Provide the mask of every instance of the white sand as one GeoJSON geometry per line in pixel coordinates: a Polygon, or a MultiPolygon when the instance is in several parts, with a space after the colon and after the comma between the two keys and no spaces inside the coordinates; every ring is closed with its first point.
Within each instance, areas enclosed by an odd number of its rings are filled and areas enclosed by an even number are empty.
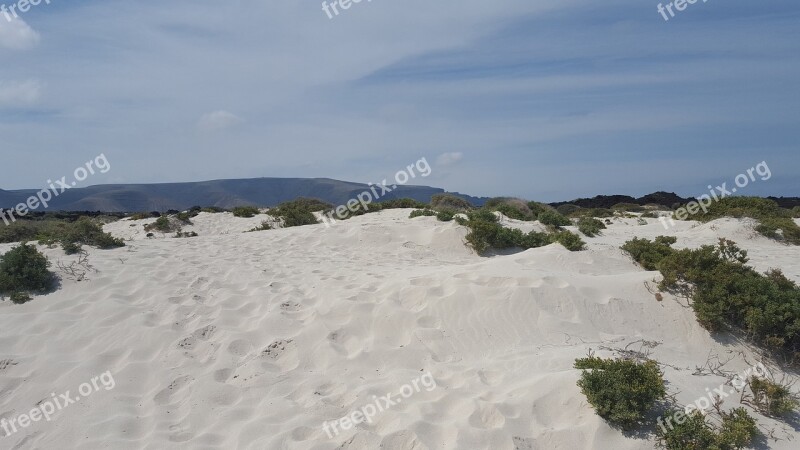
{"type": "MultiPolygon", "coordinates": [[[[594,348],[602,357],[637,340],[658,341],[651,357],[671,366],[664,369],[670,392],[684,403],[693,401],[726,380],[717,376],[692,376],[695,367],[705,365],[710,353],[724,359],[736,356],[725,368],[737,372],[749,366],[737,353],[752,354],[743,344],[715,341],[671,295],[659,303],[644,285],[658,274],[641,270],[618,249],[628,238],[676,234],[681,247],[715,243],[720,236],[733,239],[750,252],[753,265],[762,271],[776,266],[800,283],[800,247],[786,247],[756,235],[743,220],[722,220],[703,225],[686,221],[667,233],[655,219],[640,227],[633,219],[617,220],[600,238],[588,239],[590,250],[571,254],[558,244],[505,256],[480,258],[463,246],[464,227],[426,217],[408,219],[409,210],[395,210],[355,218],[328,229],[323,225],[242,234],[268,217],[242,219],[226,214],[202,214],[194,219],[199,238],[145,237],[141,222],[119,221],[105,230],[132,239],[126,248],[104,251],[90,248],[90,261],[99,271],[81,282],[65,280],[61,289],[22,306],[0,303],[0,401],[0,417],[12,418],[29,411],[39,402],[71,389],[108,370],[115,376],[115,389],[98,391],[54,415],[51,422],[40,421],[0,441],[0,448],[51,449],[509,449],[653,449],[653,438],[622,435],[595,414],[576,385],[579,374],[572,362],[594,348]],[[429,370],[439,386],[431,391],[423,389],[365,423],[329,439],[322,427],[323,421],[339,419],[412,381],[429,370]]],[[[752,413],[779,441],[765,441],[768,448],[793,449],[800,435],[789,426],[752,413]]],[[[58,249],[44,249],[51,260],[73,261],[58,249]]]]}

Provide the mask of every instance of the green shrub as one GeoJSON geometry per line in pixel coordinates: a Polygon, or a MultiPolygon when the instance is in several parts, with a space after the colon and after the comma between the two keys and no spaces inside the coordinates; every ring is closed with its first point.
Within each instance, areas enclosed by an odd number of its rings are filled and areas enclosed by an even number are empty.
{"type": "Polygon", "coordinates": [[[535,219],[534,215],[525,201],[520,199],[499,197],[499,198],[491,199],[485,203],[484,208],[493,211],[499,211],[507,217],[517,220],[528,221],[535,219]]]}
{"type": "Polygon", "coordinates": [[[565,204],[556,208],[557,212],[565,216],[572,216],[577,215],[581,213],[583,209],[579,206],[572,204],[565,204]]]}
{"type": "Polygon", "coordinates": [[[550,237],[551,242],[555,242],[559,243],[563,246],[570,251],[579,251],[584,250],[586,245],[584,241],[576,234],[566,230],[551,234],[550,237]]]}
{"type": "Polygon", "coordinates": [[[777,240],[784,241],[793,245],[800,245],[800,229],[793,219],[788,217],[767,217],[759,220],[759,225],[755,227],[756,231],[769,238],[777,240]]]}
{"type": "Polygon", "coordinates": [[[192,231],[190,232],[186,232],[178,231],[175,236],[177,238],[188,238],[200,236],[196,232],[192,231]]]}
{"type": "Polygon", "coordinates": [[[553,210],[548,210],[538,214],[538,221],[544,225],[552,226],[558,228],[565,226],[573,225],[570,219],[564,216],[553,210]]]}
{"type": "Polygon", "coordinates": [[[607,218],[614,217],[615,213],[611,209],[601,208],[592,208],[581,211],[583,214],[589,217],[602,218],[607,218]]]}
{"type": "Polygon", "coordinates": [[[266,221],[262,221],[261,225],[252,229],[248,230],[248,232],[268,231],[273,229],[272,225],[270,222],[266,221]]]}
{"type": "Polygon", "coordinates": [[[62,248],[67,255],[77,254],[77,253],[81,252],[82,248],[83,247],[79,244],[74,242],[64,242],[66,243],[62,243],[62,248]]]}
{"type": "Polygon", "coordinates": [[[179,228],[169,220],[169,217],[164,215],[158,218],[154,223],[148,224],[144,226],[145,231],[159,231],[165,233],[175,231],[179,228]]]}
{"type": "Polygon", "coordinates": [[[56,276],[48,270],[50,263],[47,258],[32,245],[22,243],[0,256],[0,295],[12,295],[12,301],[23,303],[31,298],[24,294],[30,292],[42,293],[54,288],[56,276]]]}
{"type": "Polygon", "coordinates": [[[408,198],[402,198],[400,199],[394,199],[383,201],[379,203],[376,203],[376,205],[380,205],[381,209],[385,210],[388,209],[425,209],[429,206],[425,203],[408,198]]]}
{"type": "Polygon", "coordinates": [[[630,203],[619,203],[612,206],[611,209],[615,211],[630,212],[641,212],[645,211],[644,206],[638,204],[630,203]]]}
{"type": "Polygon", "coordinates": [[[121,238],[115,238],[110,234],[103,231],[100,224],[88,217],[82,217],[74,222],[59,222],[55,221],[45,222],[47,224],[40,231],[37,237],[42,244],[52,245],[59,242],[67,253],[76,252],[76,248],[82,245],[94,246],[101,249],[108,249],[122,247],[126,246],[124,242],[121,238]]]}
{"type": "Polygon", "coordinates": [[[465,238],[468,245],[474,249],[478,254],[482,254],[491,248],[500,249],[504,249],[517,247],[526,248],[525,234],[521,230],[517,229],[507,228],[497,223],[478,221],[469,221],[467,225],[471,230],[465,238]]]}
{"type": "Polygon", "coordinates": [[[454,217],[457,212],[452,210],[447,209],[443,209],[438,212],[436,216],[439,221],[447,222],[452,221],[454,217]]]}
{"type": "Polygon", "coordinates": [[[212,206],[210,207],[206,207],[200,208],[200,212],[211,213],[220,213],[225,212],[225,209],[218,207],[212,206]]]}
{"type": "Polygon", "coordinates": [[[246,218],[250,218],[254,217],[260,213],[260,211],[258,208],[251,206],[240,206],[232,209],[232,214],[233,212],[234,217],[246,218]]]}
{"type": "Polygon", "coordinates": [[[538,202],[532,201],[527,203],[527,205],[531,212],[534,217],[538,217],[542,213],[546,211],[555,211],[555,209],[549,205],[538,202]]]}
{"type": "Polygon", "coordinates": [[[753,404],[759,411],[769,416],[781,416],[792,412],[798,409],[799,404],[792,392],[788,387],[767,379],[755,377],[751,377],[748,381],[748,385],[753,395],[753,404]]]}
{"type": "Polygon", "coordinates": [[[130,216],[131,221],[132,220],[142,220],[149,219],[153,217],[152,213],[144,212],[138,212],[140,213],[135,213],[130,216]]]}
{"type": "Polygon", "coordinates": [[[10,243],[21,242],[35,239],[43,225],[43,223],[41,222],[18,221],[20,222],[14,222],[4,226],[0,223],[0,243],[10,243]]]}
{"type": "Polygon", "coordinates": [[[792,214],[793,218],[800,218],[800,206],[795,206],[792,210],[792,214]]]}
{"type": "Polygon", "coordinates": [[[32,300],[32,297],[28,293],[24,292],[14,291],[9,295],[9,299],[15,304],[23,304],[28,302],[32,300]]]}
{"type": "Polygon", "coordinates": [[[676,237],[660,236],[655,239],[655,242],[645,239],[635,238],[627,242],[622,246],[622,250],[626,251],[630,256],[646,270],[653,271],[658,269],[658,264],[667,256],[676,251],[670,247],[678,241],[676,237]]]}
{"type": "Polygon", "coordinates": [[[681,410],[672,411],[671,416],[678,419],[669,422],[669,427],[661,426],[658,432],[659,439],[667,450],[730,450],[746,448],[750,445],[758,432],[756,422],[747,412],[744,408],[737,408],[728,413],[722,413],[721,424],[717,427],[711,425],[702,413],[695,411],[687,415],[681,410]]]}
{"type": "Polygon", "coordinates": [[[606,225],[601,221],[595,218],[591,217],[583,217],[578,220],[578,230],[582,233],[588,237],[593,237],[600,234],[601,230],[606,229],[606,225]]]}
{"type": "Polygon", "coordinates": [[[298,199],[280,204],[275,208],[271,209],[266,213],[274,217],[282,219],[283,223],[283,227],[291,227],[316,224],[319,222],[313,213],[332,209],[332,205],[316,199],[306,198],[298,198],[298,199]]]}
{"type": "Polygon", "coordinates": [[[494,223],[499,221],[499,218],[490,210],[483,208],[466,213],[470,221],[480,221],[494,223]]]}
{"type": "Polygon", "coordinates": [[[177,220],[185,224],[190,225],[192,224],[191,219],[191,218],[196,216],[198,214],[188,211],[184,212],[180,212],[175,216],[177,220]]]}
{"type": "Polygon", "coordinates": [[[436,216],[438,212],[428,209],[419,209],[411,212],[409,218],[413,218],[423,216],[436,216]]]}
{"type": "Polygon", "coordinates": [[[436,194],[432,196],[430,204],[432,208],[446,208],[459,211],[472,209],[473,205],[468,201],[452,194],[436,194]]]}
{"type": "Polygon", "coordinates": [[[575,360],[575,368],[583,370],[578,385],[588,401],[599,415],[611,423],[627,429],[643,423],[645,415],[659,401],[665,399],[666,391],[662,374],[656,362],[652,361],[641,362],[625,359],[603,359],[590,355],[589,357],[575,360]]]}

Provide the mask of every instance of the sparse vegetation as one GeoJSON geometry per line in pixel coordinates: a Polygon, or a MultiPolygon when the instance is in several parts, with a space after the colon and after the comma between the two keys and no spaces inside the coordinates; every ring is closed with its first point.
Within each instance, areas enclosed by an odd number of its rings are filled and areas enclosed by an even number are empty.
{"type": "Polygon", "coordinates": [[[525,201],[520,199],[512,198],[494,198],[486,202],[483,208],[493,211],[497,211],[512,219],[524,221],[530,221],[535,219],[535,216],[525,201]]]}
{"type": "Polygon", "coordinates": [[[178,231],[175,236],[177,238],[186,238],[197,237],[199,233],[193,232],[195,231],[187,232],[178,231]]]}
{"type": "Polygon", "coordinates": [[[282,220],[283,227],[291,227],[315,224],[319,223],[313,212],[329,211],[333,206],[318,199],[302,198],[298,199],[280,204],[276,207],[269,210],[267,214],[282,220]]]}
{"type": "Polygon", "coordinates": [[[272,230],[273,228],[272,224],[270,222],[266,221],[262,221],[261,225],[252,229],[248,230],[248,232],[252,232],[265,231],[272,230]]]}
{"type": "Polygon", "coordinates": [[[732,450],[746,448],[751,444],[758,432],[756,422],[747,412],[744,408],[737,408],[728,413],[720,412],[722,425],[716,426],[711,425],[702,413],[695,411],[687,415],[681,410],[672,411],[672,416],[682,418],[668,428],[659,429],[659,438],[667,450],[732,450]]]}
{"type": "Polygon", "coordinates": [[[251,206],[240,206],[232,209],[232,212],[235,217],[246,218],[250,218],[254,217],[260,213],[260,211],[258,208],[251,206]]]}
{"type": "Polygon", "coordinates": [[[588,237],[594,237],[600,234],[601,230],[606,229],[606,225],[601,221],[595,218],[591,217],[583,217],[578,220],[578,230],[582,233],[588,237]]]}
{"type": "Polygon", "coordinates": [[[457,211],[464,211],[472,209],[473,205],[468,201],[452,194],[436,194],[432,196],[430,205],[432,208],[439,209],[443,208],[456,210],[457,211]]]}
{"type": "Polygon", "coordinates": [[[748,379],[748,385],[752,393],[752,403],[754,407],[764,414],[770,416],[782,416],[797,410],[800,405],[788,386],[780,384],[768,379],[753,376],[748,379]]]}
{"type": "Polygon", "coordinates": [[[645,211],[645,207],[641,205],[632,203],[619,203],[612,206],[611,209],[615,211],[628,212],[636,212],[636,213],[645,211]]]}
{"type": "Polygon", "coordinates": [[[370,209],[374,205],[379,205],[380,209],[384,210],[387,209],[409,209],[413,208],[418,209],[425,209],[429,206],[425,203],[421,202],[408,198],[402,198],[400,199],[394,199],[383,201],[370,205],[370,209]]]}
{"type": "Polygon", "coordinates": [[[411,212],[409,218],[413,218],[423,216],[436,216],[438,212],[428,209],[419,209],[411,212]]]}
{"type": "Polygon", "coordinates": [[[556,208],[557,212],[565,216],[573,216],[578,214],[582,211],[582,207],[572,204],[565,204],[556,208]]]}
{"type": "Polygon", "coordinates": [[[583,370],[578,385],[589,402],[599,415],[611,423],[626,429],[642,424],[646,413],[659,401],[667,397],[663,376],[656,362],[652,361],[641,362],[629,359],[601,359],[590,354],[587,358],[576,359],[575,368],[583,370]]]}
{"type": "Polygon", "coordinates": [[[34,246],[26,243],[22,243],[0,256],[0,295],[7,296],[15,303],[25,303],[31,299],[29,293],[43,293],[53,288],[56,280],[55,275],[48,270],[50,263],[46,257],[34,246]]]}
{"type": "Polygon", "coordinates": [[[167,233],[180,230],[179,226],[171,221],[168,216],[165,215],[160,217],[152,223],[144,226],[145,231],[149,232],[152,231],[159,231],[163,233],[167,233]]]}
{"type": "Polygon", "coordinates": [[[769,238],[782,241],[794,245],[800,245],[800,227],[791,218],[797,215],[795,211],[782,208],[773,200],[754,197],[726,197],[709,205],[706,213],[702,211],[688,218],[705,222],[724,217],[740,218],[745,217],[755,219],[760,223],[755,227],[756,231],[769,238]]]}

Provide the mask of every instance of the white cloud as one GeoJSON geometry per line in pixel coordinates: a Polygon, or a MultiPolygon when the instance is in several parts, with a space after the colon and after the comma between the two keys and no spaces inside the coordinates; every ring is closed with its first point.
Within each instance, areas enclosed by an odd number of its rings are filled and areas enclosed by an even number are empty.
{"type": "Polygon", "coordinates": [[[41,82],[31,80],[20,82],[4,82],[0,81],[0,107],[12,107],[29,106],[37,103],[41,96],[42,86],[41,82]]]}
{"type": "Polygon", "coordinates": [[[0,46],[12,50],[24,50],[32,47],[38,43],[40,38],[39,34],[21,19],[13,19],[9,21],[1,12],[0,14],[0,46]]]}
{"type": "Polygon", "coordinates": [[[457,163],[463,159],[463,152],[448,152],[438,156],[436,164],[439,166],[449,166],[453,165],[457,163]]]}
{"type": "Polygon", "coordinates": [[[198,129],[202,131],[217,131],[226,129],[231,127],[242,121],[239,117],[227,111],[221,110],[205,114],[200,118],[197,124],[198,129]]]}

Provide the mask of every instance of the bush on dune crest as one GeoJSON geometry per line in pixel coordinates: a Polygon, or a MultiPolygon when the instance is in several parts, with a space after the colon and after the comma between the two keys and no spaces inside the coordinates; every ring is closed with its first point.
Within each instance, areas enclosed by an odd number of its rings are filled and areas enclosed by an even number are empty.
{"type": "Polygon", "coordinates": [[[317,199],[303,198],[298,199],[280,204],[276,207],[269,210],[267,214],[277,218],[281,219],[285,228],[299,226],[310,225],[319,223],[313,212],[321,212],[330,210],[333,206],[327,203],[317,199]]]}
{"type": "Polygon", "coordinates": [[[232,213],[235,217],[246,218],[250,218],[254,217],[260,213],[260,211],[258,208],[251,206],[239,206],[241,207],[236,207],[232,209],[232,213]]]}
{"type": "Polygon", "coordinates": [[[800,227],[794,222],[793,217],[797,215],[796,211],[782,208],[774,201],[769,199],[753,197],[726,197],[710,204],[706,212],[702,211],[688,218],[706,222],[725,217],[741,218],[748,217],[756,220],[760,223],[755,227],[756,231],[768,238],[782,241],[794,245],[800,245],[800,227]]]}
{"type": "Polygon", "coordinates": [[[465,238],[467,245],[480,254],[484,254],[491,249],[501,249],[518,248],[525,249],[536,248],[558,242],[571,251],[577,251],[585,249],[585,243],[576,235],[568,231],[564,231],[551,234],[533,231],[524,234],[520,229],[504,227],[500,224],[493,212],[486,210],[479,210],[468,214],[469,219],[463,223],[470,231],[465,238]]]}
{"type": "Polygon", "coordinates": [[[705,245],[698,249],[677,250],[670,248],[675,238],[661,237],[654,242],[644,239],[635,239],[626,243],[623,248],[646,267],[661,271],[663,278],[659,286],[663,290],[677,292],[688,297],[700,324],[710,330],[738,329],[763,346],[770,350],[784,353],[795,362],[800,355],[800,288],[776,269],[763,275],[747,265],[747,254],[732,241],[721,239],[718,246],[705,245]]]}
{"type": "Polygon", "coordinates": [[[468,201],[460,197],[450,194],[436,194],[432,196],[430,206],[433,208],[438,209],[442,208],[451,209],[458,211],[464,211],[473,209],[473,205],[468,201]]]}

